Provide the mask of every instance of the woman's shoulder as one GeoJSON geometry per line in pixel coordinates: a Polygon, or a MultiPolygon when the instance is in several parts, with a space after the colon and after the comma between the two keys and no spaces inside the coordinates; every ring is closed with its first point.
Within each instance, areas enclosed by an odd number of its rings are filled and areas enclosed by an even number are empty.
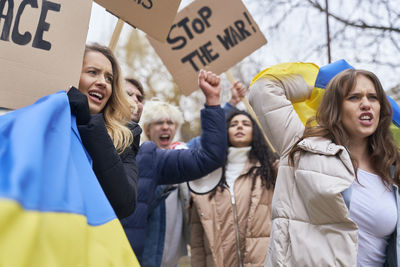
{"type": "Polygon", "coordinates": [[[336,154],[342,150],[346,150],[343,146],[339,145],[338,145],[331,140],[327,138],[323,137],[307,137],[301,141],[297,144],[301,149],[309,152],[320,153],[329,155],[332,154],[336,154]]]}

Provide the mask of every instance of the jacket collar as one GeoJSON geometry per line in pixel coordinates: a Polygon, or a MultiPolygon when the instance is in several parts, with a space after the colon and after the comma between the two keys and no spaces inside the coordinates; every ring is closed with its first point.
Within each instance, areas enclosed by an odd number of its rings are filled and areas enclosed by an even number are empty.
{"type": "Polygon", "coordinates": [[[341,160],[348,170],[354,175],[354,169],[353,165],[351,161],[349,152],[344,146],[335,144],[331,140],[321,137],[311,137],[304,139],[300,142],[299,142],[297,146],[304,150],[312,153],[325,155],[328,156],[332,156],[337,155],[341,160]]]}
{"type": "Polygon", "coordinates": [[[308,137],[310,138],[303,139],[298,145],[301,149],[314,153],[316,153],[326,155],[334,155],[346,149],[342,146],[340,146],[335,144],[331,141],[327,139],[320,137],[308,137]]]}

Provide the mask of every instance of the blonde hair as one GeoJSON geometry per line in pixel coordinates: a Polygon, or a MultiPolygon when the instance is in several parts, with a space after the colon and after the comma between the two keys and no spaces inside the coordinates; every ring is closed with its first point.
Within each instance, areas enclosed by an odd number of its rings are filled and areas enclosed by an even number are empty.
{"type": "Polygon", "coordinates": [[[146,101],[143,107],[143,113],[141,117],[141,124],[146,133],[146,130],[150,124],[160,120],[166,119],[170,119],[176,124],[177,128],[184,122],[183,115],[179,108],[173,105],[163,101],[156,99],[151,99],[153,100],[146,101]]]}
{"type": "Polygon", "coordinates": [[[85,54],[89,52],[98,52],[104,55],[110,62],[112,66],[113,77],[112,88],[112,93],[106,105],[103,110],[103,115],[107,131],[110,136],[117,151],[120,155],[127,147],[129,147],[133,141],[133,136],[131,130],[125,125],[130,121],[131,107],[136,108],[136,104],[128,101],[126,94],[121,85],[121,71],[117,60],[109,48],[96,43],[90,45],[86,45],[85,54]]]}

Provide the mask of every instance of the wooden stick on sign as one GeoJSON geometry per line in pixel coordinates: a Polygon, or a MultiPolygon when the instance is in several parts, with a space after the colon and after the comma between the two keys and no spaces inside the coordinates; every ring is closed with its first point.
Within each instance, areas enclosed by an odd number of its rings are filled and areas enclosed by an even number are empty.
{"type": "MultiPolygon", "coordinates": [[[[253,109],[246,98],[243,98],[241,101],[243,102],[247,109],[249,113],[253,118],[257,124],[261,131],[268,145],[273,153],[276,153],[276,151],[269,140],[264,131],[258,118],[253,109]]],[[[233,84],[235,81],[235,79],[230,71],[229,70],[225,72],[225,73],[229,81],[233,84]]]]}
{"type": "Polygon", "coordinates": [[[116,46],[120,36],[124,23],[125,22],[121,19],[118,19],[118,21],[114,29],[113,35],[112,36],[108,48],[109,46],[110,50],[114,52],[116,46]]]}

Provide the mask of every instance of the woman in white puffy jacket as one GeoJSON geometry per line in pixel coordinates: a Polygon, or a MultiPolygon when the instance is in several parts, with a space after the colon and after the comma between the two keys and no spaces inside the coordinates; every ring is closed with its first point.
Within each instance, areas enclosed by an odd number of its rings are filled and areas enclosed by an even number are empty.
{"type": "Polygon", "coordinates": [[[281,158],[272,206],[272,222],[271,238],[265,266],[400,266],[397,254],[399,208],[398,190],[400,170],[400,156],[389,128],[392,116],[391,106],[377,77],[369,71],[348,69],[335,76],[328,85],[313,124],[309,123],[305,128],[293,108],[292,104],[310,97],[312,90],[300,75],[288,75],[277,78],[272,76],[262,78],[256,81],[250,91],[249,100],[260,120],[272,144],[280,154],[281,158]]]}

